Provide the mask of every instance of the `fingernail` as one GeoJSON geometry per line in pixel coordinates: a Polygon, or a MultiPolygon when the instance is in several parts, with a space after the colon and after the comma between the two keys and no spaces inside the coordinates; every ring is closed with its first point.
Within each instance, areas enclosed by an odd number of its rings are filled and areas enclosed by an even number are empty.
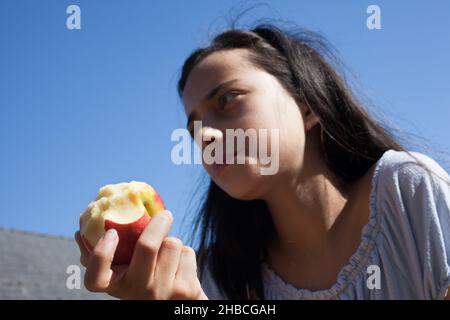
{"type": "Polygon", "coordinates": [[[114,242],[117,238],[117,231],[114,229],[110,229],[105,233],[104,240],[104,241],[109,242],[114,242]]]}
{"type": "Polygon", "coordinates": [[[169,221],[173,221],[173,217],[170,211],[166,210],[164,210],[157,214],[157,216],[160,216],[159,220],[160,219],[169,219],[169,221]]]}
{"type": "Polygon", "coordinates": [[[165,214],[171,219],[169,220],[173,220],[173,216],[170,211],[166,210],[165,209],[164,214],[165,214]]]}

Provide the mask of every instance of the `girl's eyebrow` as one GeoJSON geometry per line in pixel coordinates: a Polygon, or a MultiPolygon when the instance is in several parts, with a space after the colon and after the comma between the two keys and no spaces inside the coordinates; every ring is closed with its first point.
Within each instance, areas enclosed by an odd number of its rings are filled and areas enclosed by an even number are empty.
{"type": "Polygon", "coordinates": [[[221,88],[227,85],[229,85],[239,80],[237,79],[233,79],[222,83],[217,86],[207,94],[203,100],[203,102],[205,102],[214,98],[215,95],[219,92],[221,88]]]}
{"type": "MultiPolygon", "coordinates": [[[[231,79],[233,80],[226,81],[220,84],[213,89],[203,98],[202,103],[204,103],[214,98],[217,94],[224,86],[229,85],[239,80],[240,79],[231,79]]],[[[195,115],[195,111],[192,111],[188,117],[186,127],[189,127],[191,120],[192,122],[195,115]]]]}

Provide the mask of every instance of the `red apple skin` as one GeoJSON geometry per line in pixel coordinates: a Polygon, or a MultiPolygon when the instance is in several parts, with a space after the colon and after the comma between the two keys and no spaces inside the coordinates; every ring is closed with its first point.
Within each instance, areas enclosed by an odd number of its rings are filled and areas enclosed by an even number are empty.
{"type": "MultiPolygon", "coordinates": [[[[129,264],[131,260],[137,240],[142,232],[150,221],[152,216],[161,211],[166,209],[162,199],[158,193],[152,188],[153,195],[149,207],[146,206],[146,212],[137,220],[133,222],[125,224],[117,223],[111,220],[104,219],[104,230],[115,229],[118,234],[119,241],[113,260],[112,265],[129,264]]],[[[93,252],[93,245],[89,243],[85,237],[81,236],[82,240],[89,252],[93,252]]],[[[80,216],[80,231],[82,228],[82,219],[80,216]]]]}
{"type": "Polygon", "coordinates": [[[141,216],[142,217],[135,221],[131,223],[125,224],[119,224],[113,221],[109,220],[105,220],[105,230],[113,229],[117,230],[119,241],[114,257],[112,264],[115,265],[125,264],[129,264],[131,260],[134,250],[135,245],[140,235],[152,218],[146,213],[141,216]]]}
{"type": "Polygon", "coordinates": [[[154,204],[155,205],[158,207],[159,205],[159,207],[164,209],[165,207],[164,203],[163,203],[162,199],[159,194],[155,191],[153,196],[154,204]]]}

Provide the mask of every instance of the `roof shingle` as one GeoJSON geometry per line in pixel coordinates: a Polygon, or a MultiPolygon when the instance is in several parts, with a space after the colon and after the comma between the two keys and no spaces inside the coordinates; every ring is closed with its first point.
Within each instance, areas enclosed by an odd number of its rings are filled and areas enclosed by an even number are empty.
{"type": "Polygon", "coordinates": [[[67,238],[51,236],[2,228],[0,228],[0,299],[112,299],[109,295],[89,292],[83,286],[84,270],[79,261],[79,250],[74,240],[67,238]],[[81,273],[81,289],[69,289],[66,284],[69,276],[67,269],[70,265],[79,266],[81,273]]]}

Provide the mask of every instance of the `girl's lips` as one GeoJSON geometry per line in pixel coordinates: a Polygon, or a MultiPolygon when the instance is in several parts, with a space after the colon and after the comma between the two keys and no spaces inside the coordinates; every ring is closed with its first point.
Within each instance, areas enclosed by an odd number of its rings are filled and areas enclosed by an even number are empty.
{"type": "MultiPolygon", "coordinates": [[[[221,172],[224,168],[230,165],[226,163],[225,158],[222,164],[213,163],[215,164],[210,165],[214,174],[216,175],[221,172]]],[[[234,164],[236,157],[236,153],[233,158],[233,162],[234,164]]]]}
{"type": "Polygon", "coordinates": [[[215,175],[216,174],[217,174],[223,170],[227,165],[228,164],[212,164],[211,167],[215,175]]]}

